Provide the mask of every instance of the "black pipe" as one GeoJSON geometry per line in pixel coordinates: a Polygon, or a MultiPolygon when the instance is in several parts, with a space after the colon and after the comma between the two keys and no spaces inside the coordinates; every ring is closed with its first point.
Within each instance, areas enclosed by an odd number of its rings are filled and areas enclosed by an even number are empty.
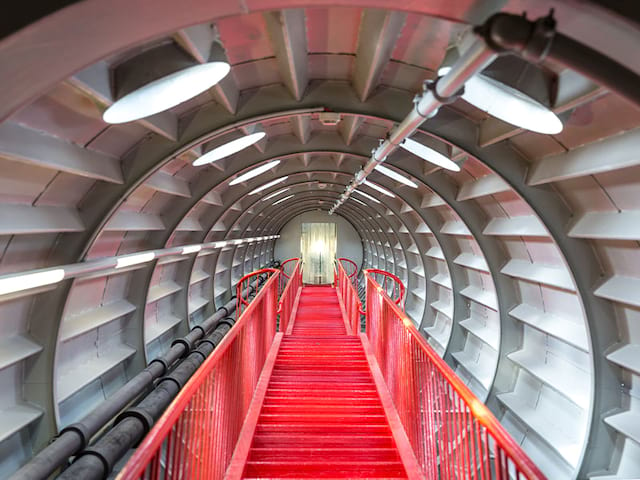
{"type": "Polygon", "coordinates": [[[115,426],[94,444],[80,453],[75,462],[58,477],[59,480],[70,479],[105,479],[113,467],[131,448],[139,443],[175,397],[187,381],[191,377],[230,329],[229,325],[223,323],[210,335],[176,367],[172,373],[161,379],[155,389],[140,402],[136,407],[128,409],[119,416],[116,420],[115,426]]]}
{"type": "MultiPolygon", "coordinates": [[[[97,433],[124,408],[152,386],[154,381],[164,375],[173,367],[175,363],[189,354],[195,344],[213,330],[220,321],[236,310],[235,295],[228,303],[218,309],[216,313],[194,328],[183,338],[174,340],[169,350],[163,355],[151,361],[147,367],[136,375],[105,401],[100,404],[91,412],[80,420],[64,428],[56,438],[36,455],[25,465],[11,476],[9,480],[40,480],[46,478],[67,461],[72,456],[86,447],[93,436],[97,433]]],[[[253,295],[255,289],[250,285],[243,296],[253,295]]],[[[267,279],[262,276],[258,279],[259,286],[267,279]]],[[[278,261],[271,261],[269,266],[279,265],[278,261]]]]}
{"type": "Polygon", "coordinates": [[[485,24],[475,29],[476,33],[482,36],[490,47],[500,53],[513,53],[533,62],[539,62],[547,58],[555,61],[583,75],[640,107],[640,76],[625,66],[584,44],[556,31],[552,11],[548,16],[541,18],[534,22],[525,17],[504,13],[498,13],[489,18],[485,24]]]}
{"type": "Polygon", "coordinates": [[[548,56],[559,63],[582,74],[588,78],[614,92],[635,105],[640,107],[640,76],[623,65],[581,43],[561,34],[557,34],[549,52],[548,56]]]}
{"type": "MultiPolygon", "coordinates": [[[[150,393],[135,407],[127,410],[117,418],[115,426],[93,445],[79,453],[74,463],[60,475],[58,479],[102,479],[107,478],[113,467],[130,449],[139,443],[186,382],[236,322],[232,317],[227,317],[218,323],[214,331],[204,340],[180,363],[170,375],[161,379],[155,389],[150,393]]],[[[248,298],[255,296],[257,289],[249,285],[242,296],[248,298]]],[[[267,280],[268,276],[264,274],[257,278],[258,287],[267,280]]],[[[233,298],[224,308],[233,303],[235,309],[235,303],[233,298]]],[[[194,327],[191,333],[199,327],[194,327]]]]}

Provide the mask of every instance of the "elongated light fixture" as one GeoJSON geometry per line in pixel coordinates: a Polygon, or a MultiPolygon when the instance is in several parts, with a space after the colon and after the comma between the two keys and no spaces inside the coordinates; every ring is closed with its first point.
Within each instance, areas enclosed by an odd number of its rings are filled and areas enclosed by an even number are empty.
{"type": "Polygon", "coordinates": [[[366,181],[365,179],[364,184],[372,188],[385,195],[390,197],[395,198],[395,195],[386,189],[374,183],[367,180],[366,181]]]}
{"type": "Polygon", "coordinates": [[[185,255],[198,252],[201,251],[202,247],[201,245],[190,245],[182,248],[182,254],[185,255]]]}
{"type": "Polygon", "coordinates": [[[424,160],[446,169],[457,172],[460,171],[460,167],[455,163],[440,153],[424,145],[409,138],[406,138],[400,145],[401,147],[424,160]]]}
{"type": "Polygon", "coordinates": [[[0,295],[7,294],[57,283],[64,279],[65,273],[64,269],[59,268],[49,270],[12,276],[0,280],[0,295]]]}
{"type": "Polygon", "coordinates": [[[275,160],[255,168],[241,175],[229,183],[230,187],[231,186],[244,182],[248,180],[264,173],[278,165],[280,162],[280,160],[275,160]]]}
{"type": "Polygon", "coordinates": [[[268,200],[285,192],[289,190],[289,188],[288,187],[279,190],[268,195],[261,200],[265,201],[268,200]]]}
{"type": "Polygon", "coordinates": [[[289,176],[284,176],[279,178],[265,184],[249,192],[249,195],[253,195],[258,193],[271,187],[286,180],[289,176]]]}
{"type": "Polygon", "coordinates": [[[144,118],[169,109],[186,101],[209,89],[225,77],[230,72],[230,65],[225,62],[211,62],[197,65],[186,68],[151,82],[137,89],[118,100],[103,113],[103,120],[108,123],[115,124],[124,123],[144,118]]]}
{"type": "MultiPolygon", "coordinates": [[[[485,75],[478,74],[468,79],[465,85],[462,99],[492,116],[518,127],[535,132],[545,134],[556,134],[562,131],[564,125],[554,112],[536,100],[522,92],[485,75]]],[[[439,76],[448,73],[451,67],[441,67],[438,71],[439,76]]]]}
{"type": "Polygon", "coordinates": [[[389,168],[382,165],[377,165],[374,169],[382,174],[387,176],[392,179],[396,181],[412,188],[418,188],[417,184],[403,176],[397,173],[393,170],[389,168]]]}
{"type": "Polygon", "coordinates": [[[146,252],[144,253],[128,255],[116,259],[116,269],[123,268],[134,265],[149,262],[155,258],[155,252],[146,252]]]}
{"type": "Polygon", "coordinates": [[[380,201],[370,195],[366,193],[356,189],[355,192],[368,199],[376,203],[381,203],[380,201]]]}
{"type": "Polygon", "coordinates": [[[272,205],[276,205],[285,201],[295,196],[294,195],[294,194],[287,196],[280,199],[273,203],[272,205]]]}
{"type": "Polygon", "coordinates": [[[266,136],[266,132],[256,132],[236,139],[217,147],[201,156],[193,162],[193,166],[201,166],[221,159],[234,154],[256,143],[266,136]]]}
{"type": "Polygon", "coordinates": [[[362,201],[357,199],[357,198],[352,197],[348,197],[352,200],[364,206],[367,206],[366,203],[362,202],[362,201]]]}

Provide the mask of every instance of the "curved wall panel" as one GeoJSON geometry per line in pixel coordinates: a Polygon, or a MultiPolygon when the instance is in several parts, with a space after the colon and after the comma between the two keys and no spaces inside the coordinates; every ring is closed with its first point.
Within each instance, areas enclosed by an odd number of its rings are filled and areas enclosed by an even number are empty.
{"type": "MultiPolygon", "coordinates": [[[[394,5],[366,1],[341,7],[332,2],[298,3],[294,10],[285,2],[252,2],[250,6],[196,1],[149,3],[142,0],[86,1],[73,4],[0,41],[0,200],[0,276],[153,249],[227,240],[226,247],[166,257],[124,269],[100,271],[52,285],[0,296],[0,477],[13,471],[64,427],[92,409],[179,337],[230,299],[238,278],[276,258],[292,257],[285,236],[296,220],[329,209],[378,144],[404,116],[425,79],[433,79],[448,49],[464,43],[469,26],[482,23],[497,7],[491,1],[423,2],[395,12],[394,5]],[[114,100],[114,73],[124,61],[166,42],[201,64],[215,51],[223,51],[232,73],[214,88],[160,115],[122,125],[105,125],[101,114],[114,100]],[[267,137],[248,149],[204,167],[193,167],[193,160],[225,142],[261,130],[267,137]],[[238,176],[275,159],[281,163],[256,178],[230,185],[238,176]],[[268,196],[285,187],[295,196],[275,206],[268,196]],[[229,240],[279,234],[284,237],[239,245],[229,240]],[[338,125],[327,124],[319,114],[327,110],[340,114],[338,125]],[[252,196],[248,192],[286,175],[287,179],[252,196]]],[[[639,108],[578,73],[545,60],[542,65],[558,84],[552,107],[565,124],[557,135],[541,135],[514,128],[459,100],[440,109],[413,137],[448,155],[462,167],[459,173],[444,172],[402,150],[391,155],[384,165],[415,183],[416,189],[374,171],[368,179],[395,195],[383,195],[365,184],[360,189],[375,199],[355,194],[336,212],[361,250],[362,266],[386,269],[407,283],[406,311],[428,340],[551,478],[622,479],[640,477],[640,409],[638,388],[640,348],[639,159],[639,108]]],[[[602,2],[501,2],[503,10],[535,15],[555,6],[559,30],[640,72],[640,65],[628,53],[637,47],[639,28],[602,2]]]]}

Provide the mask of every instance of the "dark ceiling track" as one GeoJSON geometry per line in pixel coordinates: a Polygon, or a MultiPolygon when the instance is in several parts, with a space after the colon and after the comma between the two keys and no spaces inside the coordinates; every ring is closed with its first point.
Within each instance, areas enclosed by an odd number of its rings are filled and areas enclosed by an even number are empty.
{"type": "MultiPolygon", "coordinates": [[[[19,470],[11,476],[9,480],[44,480],[75,455],[77,460],[58,478],[105,478],[119,459],[142,439],[151,426],[178,393],[181,388],[234,324],[233,315],[236,309],[236,299],[234,295],[229,302],[217,310],[212,316],[193,328],[186,336],[173,341],[170,349],[163,355],[151,361],[148,366],[125,384],[114,394],[82,419],[64,428],[56,438],[19,470]],[[117,416],[115,426],[89,448],[89,441],[117,416]],[[152,387],[157,379],[161,379],[136,407],[122,411],[152,387]],[[113,449],[116,445],[124,449],[121,454],[119,449],[113,449]]],[[[257,292],[252,284],[244,293],[245,298],[252,298],[257,292]]],[[[259,286],[267,279],[265,274],[259,281],[259,286]]],[[[274,261],[267,266],[278,266],[280,262],[274,261]]]]}

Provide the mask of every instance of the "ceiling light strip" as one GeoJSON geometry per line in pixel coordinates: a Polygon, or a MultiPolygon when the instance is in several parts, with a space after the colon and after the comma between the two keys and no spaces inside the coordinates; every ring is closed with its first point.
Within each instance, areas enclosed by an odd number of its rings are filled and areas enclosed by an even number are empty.
{"type": "Polygon", "coordinates": [[[198,158],[193,162],[193,166],[202,166],[232,155],[239,152],[260,141],[266,136],[266,132],[257,132],[252,134],[241,137],[228,142],[213,149],[198,158]]]}
{"type": "Polygon", "coordinates": [[[232,180],[229,184],[231,186],[244,182],[250,179],[260,175],[277,166],[282,161],[278,160],[274,160],[265,164],[252,169],[245,173],[232,180]]]}
{"type": "Polygon", "coordinates": [[[55,284],[63,280],[98,273],[142,265],[158,258],[176,255],[187,255],[197,253],[203,250],[208,250],[243,244],[259,242],[277,239],[280,235],[265,236],[226,240],[166,248],[92,260],[44,269],[34,270],[0,276],[0,296],[11,294],[18,292],[55,284]]]}
{"type": "Polygon", "coordinates": [[[295,196],[294,195],[294,194],[287,196],[280,199],[272,204],[272,206],[283,202],[295,196]]]}
{"type": "Polygon", "coordinates": [[[393,170],[380,164],[375,167],[375,170],[384,175],[396,181],[412,188],[418,188],[417,184],[405,177],[397,173],[393,170]]]}
{"type": "Polygon", "coordinates": [[[388,190],[374,183],[367,180],[366,179],[363,183],[373,189],[383,194],[392,198],[395,198],[395,194],[392,193],[388,190]]]}

